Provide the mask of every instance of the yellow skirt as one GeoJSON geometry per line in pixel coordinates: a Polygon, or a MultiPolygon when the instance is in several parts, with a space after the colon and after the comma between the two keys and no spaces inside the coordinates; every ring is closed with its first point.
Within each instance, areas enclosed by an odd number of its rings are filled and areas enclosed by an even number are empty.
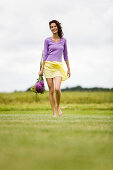
{"type": "Polygon", "coordinates": [[[44,74],[45,78],[53,78],[57,76],[61,76],[61,78],[62,76],[61,81],[64,81],[68,79],[68,77],[64,67],[63,63],[58,61],[45,61],[44,70],[44,74]]]}

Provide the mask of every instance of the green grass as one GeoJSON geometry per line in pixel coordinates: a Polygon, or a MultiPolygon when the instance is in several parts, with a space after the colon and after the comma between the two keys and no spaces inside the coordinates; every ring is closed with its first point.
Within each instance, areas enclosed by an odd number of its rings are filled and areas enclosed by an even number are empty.
{"type": "MultiPolygon", "coordinates": [[[[75,104],[73,103],[85,104],[94,103],[98,104],[105,103],[113,103],[113,92],[108,92],[110,91],[104,92],[86,92],[88,91],[80,92],[77,91],[73,92],[69,92],[65,91],[66,92],[62,92],[61,102],[65,104],[75,104]]],[[[36,94],[32,92],[15,92],[13,93],[0,93],[0,103],[4,104],[19,103],[31,103],[36,102],[36,94]]],[[[43,94],[38,94],[37,101],[37,103],[44,103],[42,104],[48,103],[49,98],[49,94],[50,93],[46,92],[43,94]]]]}
{"type": "Polygon", "coordinates": [[[103,97],[103,92],[101,93],[77,92],[79,93],[74,93],[70,100],[65,96],[68,94],[72,95],[72,93],[67,93],[63,94],[62,99],[61,107],[63,112],[63,116],[56,118],[52,117],[52,112],[49,103],[47,94],[40,96],[40,100],[37,102],[33,101],[34,97],[32,93],[25,93],[1,94],[0,101],[1,99],[0,112],[0,170],[21,170],[19,169],[28,170],[112,170],[113,168],[113,103],[111,102],[113,97],[112,93],[104,93],[104,100],[103,97]],[[91,101],[87,100],[87,102],[84,100],[88,97],[86,96],[90,96],[91,101]],[[76,99],[77,102],[70,102],[76,99]],[[96,96],[98,96],[98,100],[97,100],[96,96]],[[80,104],[80,98],[82,101],[80,104]]]}

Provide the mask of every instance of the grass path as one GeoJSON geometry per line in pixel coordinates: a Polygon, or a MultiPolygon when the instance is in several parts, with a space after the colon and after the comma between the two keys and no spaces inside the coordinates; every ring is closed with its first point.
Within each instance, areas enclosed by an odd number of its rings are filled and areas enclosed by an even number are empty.
{"type": "Polygon", "coordinates": [[[1,107],[0,116],[0,169],[3,170],[42,170],[40,169],[47,170],[113,170],[113,115],[112,106],[107,104],[107,106],[96,105],[92,107],[89,105],[76,105],[66,107],[62,106],[63,112],[63,116],[61,117],[53,118],[49,106],[46,106],[41,110],[40,106],[30,106],[26,109],[24,109],[25,104],[20,107],[17,105],[14,107],[10,105],[4,106],[1,107]]]}

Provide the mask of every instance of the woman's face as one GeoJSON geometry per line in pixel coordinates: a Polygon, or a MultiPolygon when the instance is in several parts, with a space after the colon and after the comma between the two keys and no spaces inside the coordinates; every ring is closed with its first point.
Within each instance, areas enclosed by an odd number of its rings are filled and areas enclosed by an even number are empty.
{"type": "Polygon", "coordinates": [[[58,29],[56,23],[51,23],[50,28],[52,32],[53,34],[54,32],[54,34],[58,32],[58,29]]]}

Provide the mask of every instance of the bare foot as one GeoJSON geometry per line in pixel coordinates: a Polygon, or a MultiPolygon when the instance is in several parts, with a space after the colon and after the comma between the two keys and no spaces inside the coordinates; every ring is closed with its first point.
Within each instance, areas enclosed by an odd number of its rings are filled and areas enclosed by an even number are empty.
{"type": "Polygon", "coordinates": [[[57,114],[53,114],[53,117],[57,117],[57,114]]]}
{"type": "Polygon", "coordinates": [[[60,108],[57,108],[58,114],[60,116],[62,116],[62,112],[60,108]]]}

